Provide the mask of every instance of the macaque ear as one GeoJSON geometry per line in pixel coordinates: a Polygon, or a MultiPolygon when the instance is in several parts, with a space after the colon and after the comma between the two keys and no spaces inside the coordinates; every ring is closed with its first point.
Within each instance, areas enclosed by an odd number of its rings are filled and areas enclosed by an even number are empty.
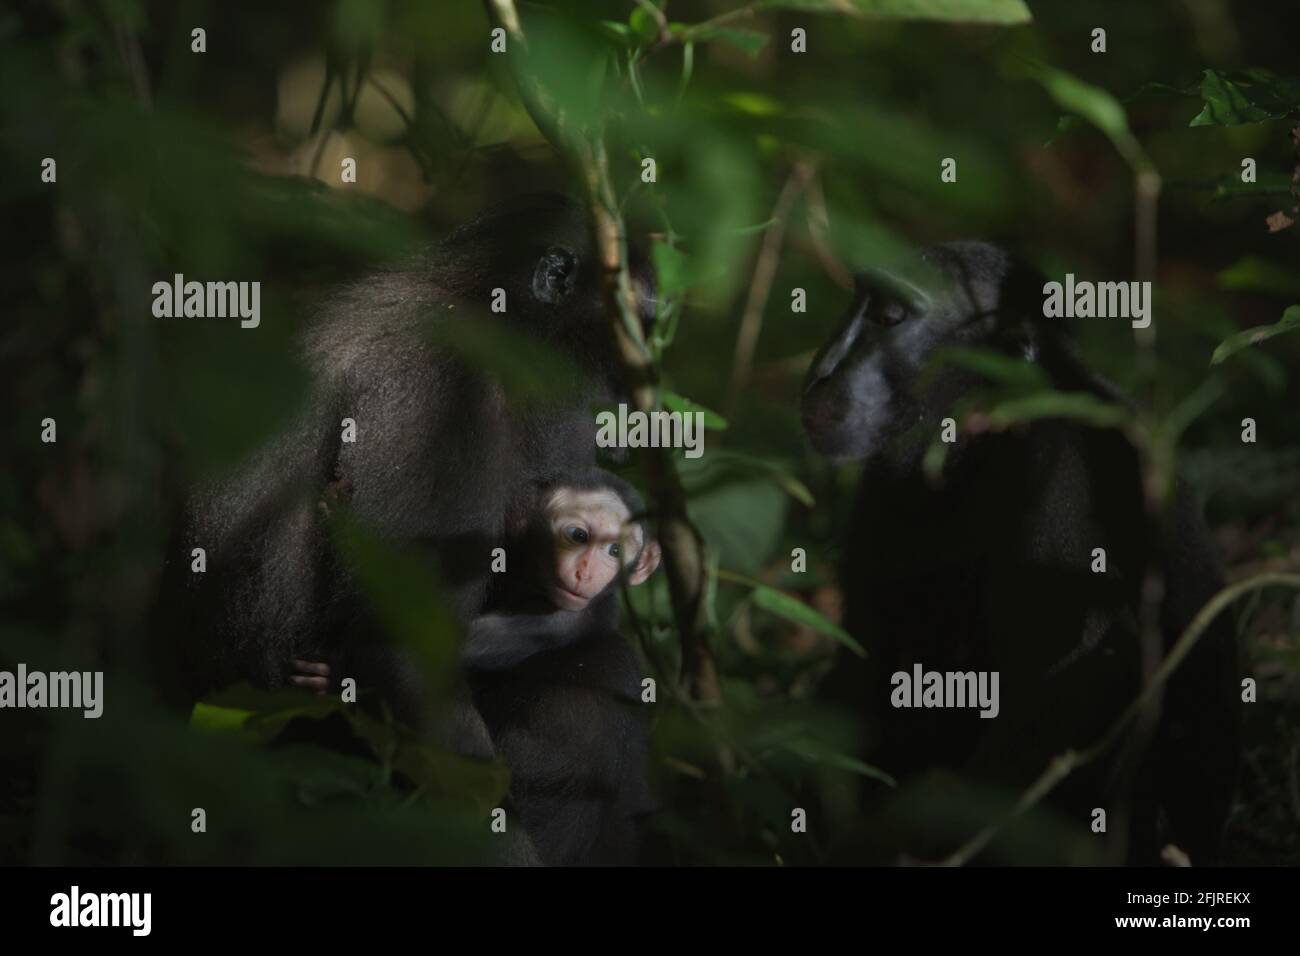
{"type": "Polygon", "coordinates": [[[658,568],[661,557],[661,549],[656,539],[650,538],[646,542],[633,566],[628,570],[628,585],[633,586],[641,585],[658,568]]]}

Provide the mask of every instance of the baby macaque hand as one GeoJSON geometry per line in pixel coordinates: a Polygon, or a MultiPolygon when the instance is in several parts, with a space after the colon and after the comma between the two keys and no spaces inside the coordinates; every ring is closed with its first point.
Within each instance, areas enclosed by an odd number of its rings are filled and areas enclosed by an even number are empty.
{"type": "Polygon", "coordinates": [[[292,685],[313,691],[318,695],[324,695],[328,693],[330,685],[330,673],[329,666],[322,662],[313,662],[294,659],[293,664],[295,672],[290,676],[289,680],[292,685]]]}

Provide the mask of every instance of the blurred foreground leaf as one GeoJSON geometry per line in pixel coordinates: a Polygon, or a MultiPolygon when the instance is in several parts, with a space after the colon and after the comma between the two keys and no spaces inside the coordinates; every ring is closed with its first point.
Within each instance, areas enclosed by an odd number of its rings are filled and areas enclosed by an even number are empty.
{"type": "Polygon", "coordinates": [[[417,784],[422,791],[437,799],[446,799],[466,795],[473,797],[475,809],[485,816],[502,801],[509,786],[510,774],[506,764],[500,759],[490,762],[477,760],[424,745],[407,743],[398,750],[393,760],[393,768],[417,784]]]}
{"type": "Polygon", "coordinates": [[[735,46],[752,57],[756,57],[762,50],[769,38],[767,34],[759,31],[721,26],[713,26],[706,23],[697,25],[687,25],[677,24],[673,25],[673,33],[684,42],[719,40],[735,46]]]}
{"type": "Polygon", "coordinates": [[[1043,388],[1049,384],[1046,372],[1036,363],[987,348],[954,347],[940,350],[935,355],[935,362],[948,362],[978,373],[990,381],[1010,388],[1035,390],[1043,388]]]}
{"type": "Polygon", "coordinates": [[[812,493],[804,483],[779,462],[725,449],[719,449],[700,459],[683,461],[681,468],[683,482],[690,496],[702,495],[725,484],[760,478],[774,485],[805,506],[813,507],[815,503],[812,493]]]}
{"type": "Polygon", "coordinates": [[[1063,392],[1051,390],[1003,402],[990,410],[988,414],[990,424],[996,429],[1003,429],[1013,425],[1048,418],[1064,418],[1101,428],[1116,427],[1128,422],[1132,414],[1123,406],[1084,392],[1063,392]]]}
{"type": "Polygon", "coordinates": [[[1105,89],[1088,83],[1069,73],[1037,63],[1030,71],[1031,77],[1040,84],[1060,107],[1083,118],[1106,135],[1130,167],[1135,170],[1153,169],[1153,165],[1145,150],[1129,128],[1125,109],[1118,99],[1105,89]]]}
{"type": "MultiPolygon", "coordinates": [[[[335,695],[318,696],[294,689],[263,691],[242,683],[195,705],[190,722],[193,727],[211,732],[237,731],[248,740],[262,746],[271,745],[293,720],[321,720],[336,714],[345,719],[354,736],[367,744],[375,758],[386,768],[404,775],[424,794],[435,800],[472,804],[477,813],[484,814],[498,804],[509,786],[509,772],[504,762],[478,760],[432,747],[390,722],[381,721],[355,705],[345,704],[335,695]]],[[[378,779],[378,767],[371,766],[371,783],[378,779]]]]}
{"type": "MultiPolygon", "coordinates": [[[[712,485],[699,493],[688,485],[690,517],[702,534],[716,549],[722,564],[755,573],[771,556],[779,541],[786,510],[786,500],[781,491],[767,482],[751,480],[745,481],[728,481],[712,485]]],[[[692,470],[683,467],[683,479],[692,470]]]]}
{"type": "Polygon", "coordinates": [[[190,718],[191,725],[199,729],[221,732],[236,729],[260,744],[268,744],[295,718],[321,719],[333,713],[347,713],[347,707],[335,696],[319,696],[297,689],[261,690],[244,683],[224,690],[195,705],[190,718]]]}
{"type": "Polygon", "coordinates": [[[789,621],[805,626],[834,639],[860,657],[865,657],[866,653],[862,646],[843,629],[826,618],[819,612],[793,596],[762,584],[756,584],[751,594],[755,605],[789,621]]]}
{"type": "Polygon", "coordinates": [[[786,746],[790,751],[811,762],[820,764],[879,781],[891,787],[897,786],[897,782],[891,775],[854,757],[836,751],[826,746],[824,742],[810,735],[798,737],[787,742],[786,746]]]}
{"type": "Polygon", "coordinates": [[[429,323],[435,342],[455,350],[472,366],[489,374],[499,383],[510,401],[522,404],[544,403],[557,400],[566,395],[574,382],[583,378],[574,362],[539,341],[521,341],[519,334],[504,324],[481,316],[457,316],[449,319],[439,318],[429,323]]]}
{"type": "Polygon", "coordinates": [[[1256,256],[1245,256],[1218,274],[1218,283],[1221,288],[1237,291],[1265,292],[1285,296],[1300,296],[1300,276],[1293,267],[1287,266],[1256,256]]]}
{"type": "Polygon", "coordinates": [[[727,420],[717,413],[707,408],[668,390],[661,390],[661,395],[664,407],[670,412],[678,412],[684,415],[699,413],[703,415],[703,428],[713,430],[725,430],[728,426],[727,420]]]}
{"type": "Polygon", "coordinates": [[[425,555],[401,550],[382,540],[356,521],[341,515],[335,518],[332,529],[343,553],[347,557],[380,621],[401,649],[410,652],[432,689],[446,689],[456,660],[457,624],[440,593],[438,570],[425,555]]]}

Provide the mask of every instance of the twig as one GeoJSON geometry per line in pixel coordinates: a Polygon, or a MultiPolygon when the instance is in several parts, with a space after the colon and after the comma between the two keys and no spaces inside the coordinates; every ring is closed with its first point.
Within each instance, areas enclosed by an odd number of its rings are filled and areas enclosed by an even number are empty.
{"type": "Polygon", "coordinates": [[[1011,810],[1000,819],[982,830],[945,860],[942,865],[961,866],[973,859],[1010,823],[1038,803],[1075,769],[1097,759],[1119,740],[1126,726],[1148,706],[1215,618],[1243,594],[1268,586],[1287,586],[1300,589],[1300,573],[1268,573],[1225,587],[1200,609],[1156,670],[1152,680],[1130,704],[1099,740],[1080,752],[1069,750],[1053,758],[1040,776],[1024,792],[1011,810]]]}
{"type": "MultiPolygon", "coordinates": [[[[579,130],[569,124],[543,86],[526,69],[527,44],[512,0],[487,0],[489,15],[506,30],[511,43],[524,53],[516,62],[516,75],[524,104],[542,134],[575,163],[583,181],[593,221],[593,238],[623,377],[637,410],[649,413],[659,408],[656,370],[641,330],[637,296],[629,270],[623,223],[610,172],[602,130],[579,130]]],[[[682,644],[682,680],[693,699],[706,704],[721,699],[715,663],[707,644],[708,624],[704,598],[706,577],[702,538],[689,520],[685,492],[666,448],[642,448],[650,493],[660,518],[659,536],[675,619],[682,644]]]]}
{"type": "Polygon", "coordinates": [[[151,109],[152,104],[151,86],[147,69],[141,49],[137,32],[123,23],[117,22],[113,26],[119,54],[130,77],[137,101],[146,110],[151,109]]]}
{"type": "Polygon", "coordinates": [[[814,175],[807,189],[809,235],[815,256],[823,269],[837,285],[844,289],[853,289],[853,277],[851,272],[834,252],[830,240],[830,228],[828,212],[820,175],[814,175]]]}
{"type": "MultiPolygon", "coordinates": [[[[1154,283],[1157,257],[1157,235],[1158,201],[1162,186],[1161,176],[1149,161],[1145,161],[1136,167],[1134,176],[1135,204],[1134,231],[1135,243],[1135,272],[1137,281],[1148,281],[1154,283]]],[[[1134,333],[1140,348],[1149,353],[1154,345],[1155,325],[1152,321],[1144,328],[1135,328],[1134,333]]]]}
{"type": "Polygon", "coordinates": [[[753,360],[762,324],[763,314],[768,301],[791,208],[813,176],[814,168],[808,161],[798,161],[788,176],[774,207],[770,224],[765,233],[755,265],[753,275],[736,342],[731,381],[724,414],[728,419],[732,416],[741,391],[746,387],[752,375],[753,360]]]}

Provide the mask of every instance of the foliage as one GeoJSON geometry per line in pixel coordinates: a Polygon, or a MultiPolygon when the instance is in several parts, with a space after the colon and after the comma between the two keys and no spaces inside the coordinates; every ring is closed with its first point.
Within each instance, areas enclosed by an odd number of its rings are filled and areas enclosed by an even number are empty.
{"type": "MultiPolygon", "coordinates": [[[[1092,397],[1051,391],[1031,364],[972,349],[945,355],[986,383],[954,416],[998,430],[1053,416],[1118,428],[1178,456],[1201,487],[1233,577],[1295,566],[1299,550],[1300,342],[1294,228],[1266,232],[1264,217],[1294,197],[1295,146],[1287,137],[1300,109],[1293,45],[1266,4],[1233,7],[1234,36],[1210,36],[1175,3],[1078,5],[996,0],[649,0],[625,3],[521,4],[532,64],[568,119],[601,135],[630,234],[649,235],[660,300],[649,345],[669,411],[705,411],[709,450],[701,461],[674,460],[706,549],[712,646],[722,675],[722,704],[702,709],[677,687],[679,648],[663,577],[628,597],[627,627],[663,691],[655,709],[656,859],[687,863],[821,863],[883,823],[858,820],[856,795],[891,788],[891,775],[857,757],[873,729],[816,693],[837,654],[869,653],[870,635],[847,635],[837,621],[836,563],[850,519],[856,470],[817,459],[802,440],[796,402],[802,370],[847,303],[846,273],[928,240],[978,236],[999,240],[1050,274],[1131,275],[1142,250],[1134,232],[1135,205],[1158,211],[1157,339],[1138,343],[1123,323],[1082,323],[1079,350],[1140,403],[1138,414],[1092,397]],[[758,296],[756,257],[775,228],[783,228],[769,290],[758,296]],[[794,801],[838,823],[806,838],[789,832],[794,801]],[[753,300],[758,323],[751,361],[737,347],[738,321],[753,300]],[[1108,25],[1108,53],[1090,53],[1089,31],[1108,25]],[[1239,441],[1244,417],[1257,421],[1259,445],[1239,441]],[[807,291],[807,313],[790,311],[793,288],[807,291]],[[945,157],[958,160],[956,183],[938,176],[945,157]],[[1240,178],[1244,157],[1258,161],[1258,182],[1240,178]],[[806,30],[808,53],[791,50],[793,29],[806,30]],[[806,549],[807,572],[792,571],[793,549],[806,549]],[[641,181],[644,159],[655,159],[655,182],[641,181]]],[[[342,0],[316,8],[228,3],[207,8],[208,53],[192,54],[186,5],[134,2],[0,13],[0,187],[12,249],[0,264],[7,299],[0,376],[10,393],[0,485],[0,665],[103,667],[129,703],[98,722],[28,713],[1,737],[0,862],[451,862],[485,858],[483,812],[505,788],[504,769],[448,755],[343,705],[239,690],[183,716],[150,704],[145,634],[173,519],[191,480],[226,473],[298,412],[309,391],[293,342],[311,315],[310,293],[408,255],[508,189],[580,188],[530,118],[480,5],[342,0]],[[149,284],[175,274],[261,279],[265,314],[258,330],[150,316],[149,284]],[[373,174],[345,187],[336,174],[341,156],[358,156],[373,174]],[[190,810],[209,809],[208,839],[189,833],[190,810]],[[42,418],[58,419],[58,444],[39,442],[42,418]],[[57,185],[39,181],[44,157],[59,159],[57,185]]],[[[1240,611],[1238,626],[1259,672],[1274,675],[1248,725],[1252,761],[1231,828],[1237,861],[1300,862],[1300,833],[1276,808],[1295,769],[1300,618],[1294,596],[1277,589],[1240,611]]],[[[382,618],[437,676],[449,668],[451,624],[420,562],[344,525],[337,530],[382,618]]],[[[448,342],[529,401],[571,374],[553,355],[516,355],[476,326],[449,331],[448,342]]],[[[960,830],[979,806],[939,787],[901,805],[925,824],[960,830]]],[[[1013,834],[998,852],[1023,861],[1037,851],[1013,834]]],[[[1049,863],[1082,858],[1064,842],[1049,863]]]]}

